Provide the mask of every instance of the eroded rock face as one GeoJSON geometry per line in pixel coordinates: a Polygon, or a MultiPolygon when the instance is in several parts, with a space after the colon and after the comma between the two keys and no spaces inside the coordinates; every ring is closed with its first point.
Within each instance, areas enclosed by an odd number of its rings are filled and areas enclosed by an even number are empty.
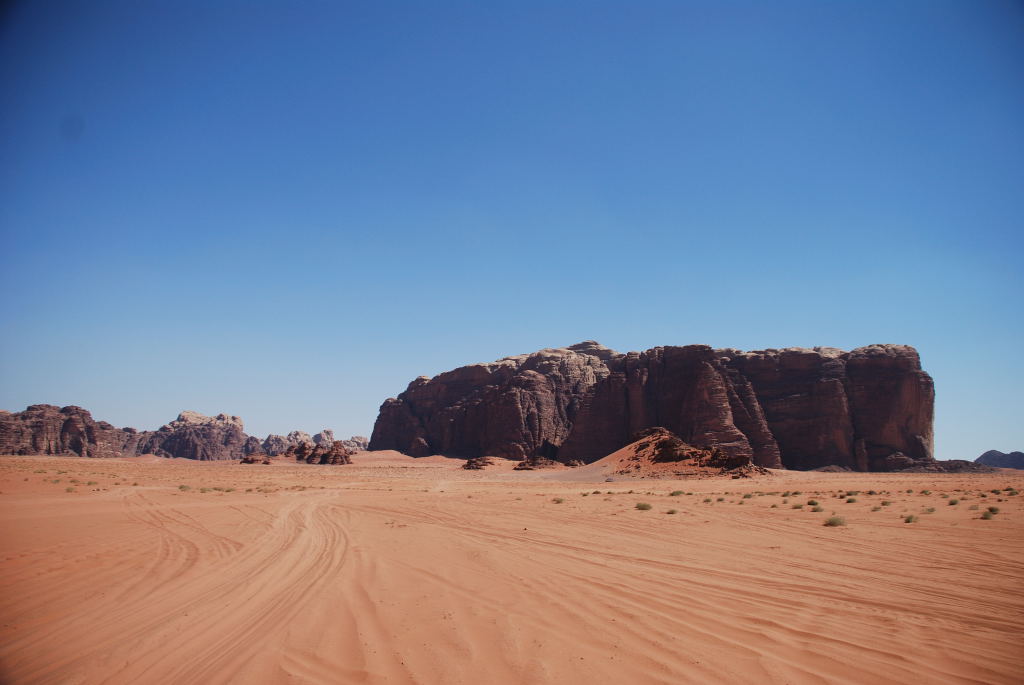
{"type": "Polygon", "coordinates": [[[53,405],[40,404],[28,406],[23,412],[0,411],[0,454],[39,455],[72,455],[99,458],[135,455],[140,435],[134,428],[119,429],[104,421],[95,421],[89,412],[77,406],[58,407],[53,405]]]}
{"type": "Polygon", "coordinates": [[[703,346],[661,347],[621,355],[592,341],[465,367],[412,382],[404,393],[383,403],[370,442],[370,449],[395,449],[416,457],[436,453],[465,457],[494,456],[528,460],[539,457],[592,462],[627,444],[638,430],[661,425],[689,445],[718,449],[726,457],[747,458],[756,466],[807,469],[833,464],[861,471],[905,468],[932,462],[933,385],[913,348],[899,345],[874,345],[847,352],[831,348],[769,350],[749,352],[703,346]]]}
{"type": "Polygon", "coordinates": [[[253,445],[243,430],[243,422],[239,417],[220,414],[213,418],[190,411],[180,413],[177,419],[163,426],[157,431],[144,434],[139,444],[139,452],[166,457],[176,457],[200,460],[240,459],[248,454],[247,449],[252,449],[253,445]]]}
{"type": "Polygon", "coordinates": [[[333,465],[343,465],[351,463],[351,456],[355,452],[345,447],[341,442],[335,442],[328,446],[317,444],[311,441],[305,441],[291,447],[285,453],[285,457],[310,464],[333,465]]]}

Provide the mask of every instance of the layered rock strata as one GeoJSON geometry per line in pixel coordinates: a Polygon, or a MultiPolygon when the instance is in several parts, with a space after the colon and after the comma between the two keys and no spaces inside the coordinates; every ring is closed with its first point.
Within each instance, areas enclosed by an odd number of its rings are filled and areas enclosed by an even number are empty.
{"type": "Polygon", "coordinates": [[[132,428],[117,428],[107,422],[94,420],[89,412],[77,406],[58,407],[46,404],[29,405],[23,412],[0,411],[0,454],[76,455],[86,457],[106,457],[131,456],[135,454],[141,434],[132,428]]]}
{"type": "Polygon", "coordinates": [[[749,352],[698,345],[658,347],[642,352],[618,353],[590,340],[576,345],[506,358],[489,364],[476,364],[412,381],[404,393],[383,403],[370,442],[369,449],[395,449],[416,457],[437,453],[463,457],[496,456],[517,459],[549,458],[590,463],[628,444],[632,435],[645,428],[663,426],[689,445],[718,449],[725,455],[749,459],[758,466],[808,469],[833,464],[860,471],[901,469],[932,462],[933,385],[912,346],[873,345],[848,352],[832,348],[768,350],[749,352]]]}

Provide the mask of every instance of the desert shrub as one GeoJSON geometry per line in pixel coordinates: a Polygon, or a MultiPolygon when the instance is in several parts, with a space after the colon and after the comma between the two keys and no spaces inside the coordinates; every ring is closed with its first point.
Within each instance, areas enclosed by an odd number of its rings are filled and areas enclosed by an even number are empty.
{"type": "Polygon", "coordinates": [[[207,487],[203,487],[199,489],[201,493],[206,493],[210,492],[211,489],[207,487]]]}
{"type": "Polygon", "coordinates": [[[999,507],[995,506],[988,506],[987,511],[993,514],[996,514],[1000,511],[999,507]]]}
{"type": "Polygon", "coordinates": [[[968,508],[970,511],[974,511],[979,509],[979,505],[972,505],[968,508]]]}
{"type": "Polygon", "coordinates": [[[782,493],[782,497],[789,497],[791,494],[790,490],[782,493]]]}
{"type": "Polygon", "coordinates": [[[589,496],[590,493],[588,492],[583,492],[582,491],[581,496],[585,497],[589,496]]]}
{"type": "Polygon", "coordinates": [[[743,495],[743,499],[751,499],[753,495],[749,493],[743,495]]]}
{"type": "Polygon", "coordinates": [[[912,515],[908,515],[903,519],[904,523],[914,523],[918,520],[917,516],[910,514],[912,515]]]}
{"type": "Polygon", "coordinates": [[[815,506],[810,510],[813,512],[818,513],[823,511],[823,508],[820,506],[815,506]]]}
{"type": "Polygon", "coordinates": [[[712,501],[712,499],[710,498],[706,498],[702,501],[705,503],[711,503],[712,501]]]}
{"type": "Polygon", "coordinates": [[[191,490],[191,486],[183,484],[178,486],[179,491],[187,491],[191,490]]]}
{"type": "Polygon", "coordinates": [[[76,489],[73,487],[66,487],[66,492],[71,493],[76,492],[76,489]]]}
{"type": "Polygon", "coordinates": [[[670,509],[666,511],[667,514],[672,515],[676,514],[678,510],[674,509],[670,509]]]}
{"type": "Polygon", "coordinates": [[[993,516],[994,516],[992,512],[986,510],[982,513],[981,518],[985,520],[989,520],[993,518],[993,516]]]}
{"type": "Polygon", "coordinates": [[[769,507],[772,508],[778,508],[778,506],[777,504],[773,504],[769,507]]]}
{"type": "Polygon", "coordinates": [[[844,501],[847,503],[853,503],[857,502],[857,499],[854,497],[849,497],[844,501]]]}
{"type": "Polygon", "coordinates": [[[552,503],[560,504],[564,502],[564,498],[558,497],[552,499],[552,503]]]}
{"type": "Polygon", "coordinates": [[[887,500],[883,500],[880,504],[882,505],[880,506],[889,506],[891,505],[891,501],[887,500]]]}
{"type": "Polygon", "coordinates": [[[930,514],[935,512],[935,508],[933,507],[929,507],[924,510],[924,513],[926,513],[930,514]]]}
{"type": "Polygon", "coordinates": [[[825,520],[823,524],[824,526],[831,527],[845,526],[847,521],[842,517],[836,516],[832,516],[825,520]]]}
{"type": "Polygon", "coordinates": [[[803,493],[800,492],[802,491],[792,491],[791,495],[793,496],[797,496],[803,493]]]}
{"type": "Polygon", "coordinates": [[[676,490],[669,493],[669,496],[679,496],[683,494],[683,491],[679,490],[676,490]]]}
{"type": "Polygon", "coordinates": [[[718,502],[721,502],[725,500],[725,498],[723,497],[720,497],[716,498],[717,503],[718,502]]]}
{"type": "Polygon", "coordinates": [[[872,489],[867,492],[868,495],[877,495],[878,493],[878,492],[872,489]]]}
{"type": "Polygon", "coordinates": [[[810,499],[807,501],[807,505],[814,506],[819,504],[818,500],[814,499],[810,499]]]}
{"type": "Polygon", "coordinates": [[[790,507],[793,509],[802,509],[804,505],[802,504],[794,504],[790,507]]]}
{"type": "Polygon", "coordinates": [[[875,506],[873,507],[872,507],[871,511],[874,512],[881,510],[881,507],[879,506],[875,506]]]}
{"type": "Polygon", "coordinates": [[[594,490],[593,489],[592,494],[601,494],[601,491],[599,490],[594,490]]]}
{"type": "Polygon", "coordinates": [[[89,481],[85,484],[87,484],[87,486],[94,486],[98,484],[98,482],[94,481],[89,481]]]}
{"type": "Polygon", "coordinates": [[[847,496],[855,496],[860,494],[860,490],[853,490],[847,492],[847,496]]]}
{"type": "Polygon", "coordinates": [[[960,500],[955,498],[948,500],[948,505],[953,506],[951,505],[956,505],[958,504],[960,500]]]}
{"type": "Polygon", "coordinates": [[[652,509],[652,505],[648,503],[644,502],[639,502],[634,506],[638,510],[642,510],[644,511],[652,509]]]}

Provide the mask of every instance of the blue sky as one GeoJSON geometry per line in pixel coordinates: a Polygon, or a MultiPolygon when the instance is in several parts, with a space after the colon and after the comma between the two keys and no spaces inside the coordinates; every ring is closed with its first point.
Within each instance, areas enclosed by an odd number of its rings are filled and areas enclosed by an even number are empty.
{"type": "Polygon", "coordinates": [[[298,429],[368,434],[380,403],[413,379],[470,363],[594,338],[621,351],[692,342],[742,348],[827,345],[848,348],[882,341],[915,345],[937,385],[936,445],[939,458],[973,458],[987,449],[1024,450],[1022,338],[1024,179],[1024,5],[1010,1],[805,2],[95,2],[17,2],[0,19],[0,220],[4,334],[0,343],[0,407],[15,411],[30,403],[79,404],[115,424],[154,429],[184,409],[239,414],[254,435],[298,429]]]}

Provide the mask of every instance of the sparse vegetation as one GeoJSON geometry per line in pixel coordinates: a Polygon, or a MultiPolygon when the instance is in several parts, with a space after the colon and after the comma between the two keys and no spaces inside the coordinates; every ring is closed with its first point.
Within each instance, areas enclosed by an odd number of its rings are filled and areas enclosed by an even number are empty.
{"type": "Polygon", "coordinates": [[[996,514],[1000,511],[999,507],[995,506],[990,506],[986,509],[989,513],[996,514]]]}
{"type": "Polygon", "coordinates": [[[981,518],[981,519],[985,520],[989,520],[993,518],[994,514],[987,510],[982,513],[981,518]]]}
{"type": "Polygon", "coordinates": [[[635,509],[644,511],[652,509],[652,505],[648,503],[644,502],[639,502],[635,504],[635,509]]]}
{"type": "Polygon", "coordinates": [[[911,514],[909,515],[908,515],[903,519],[904,523],[916,523],[918,520],[917,516],[911,514]]]}
{"type": "Polygon", "coordinates": [[[818,500],[814,499],[810,499],[807,501],[807,505],[811,506],[815,506],[819,504],[818,500]]]}
{"type": "Polygon", "coordinates": [[[674,509],[670,509],[666,511],[667,514],[672,515],[676,514],[678,510],[674,509]]]}
{"type": "Polygon", "coordinates": [[[823,508],[820,506],[815,506],[810,510],[813,512],[818,513],[823,511],[823,508]]]}
{"type": "Polygon", "coordinates": [[[183,484],[178,486],[179,491],[187,491],[191,490],[191,486],[183,484]]]}
{"type": "Polygon", "coordinates": [[[558,497],[552,499],[552,502],[556,504],[560,504],[564,502],[564,498],[558,497]]]}
{"type": "Polygon", "coordinates": [[[845,526],[846,522],[844,518],[839,516],[832,516],[825,520],[826,521],[822,524],[827,527],[834,527],[845,526]]]}
{"type": "Polygon", "coordinates": [[[673,496],[673,497],[682,495],[684,491],[678,490],[676,490],[669,493],[669,496],[673,496]]]}
{"type": "Polygon", "coordinates": [[[951,505],[956,505],[958,504],[960,500],[955,498],[948,500],[948,505],[953,506],[951,505]]]}
{"type": "Polygon", "coordinates": [[[857,502],[857,499],[854,497],[849,497],[844,501],[847,503],[853,503],[857,502]]]}

